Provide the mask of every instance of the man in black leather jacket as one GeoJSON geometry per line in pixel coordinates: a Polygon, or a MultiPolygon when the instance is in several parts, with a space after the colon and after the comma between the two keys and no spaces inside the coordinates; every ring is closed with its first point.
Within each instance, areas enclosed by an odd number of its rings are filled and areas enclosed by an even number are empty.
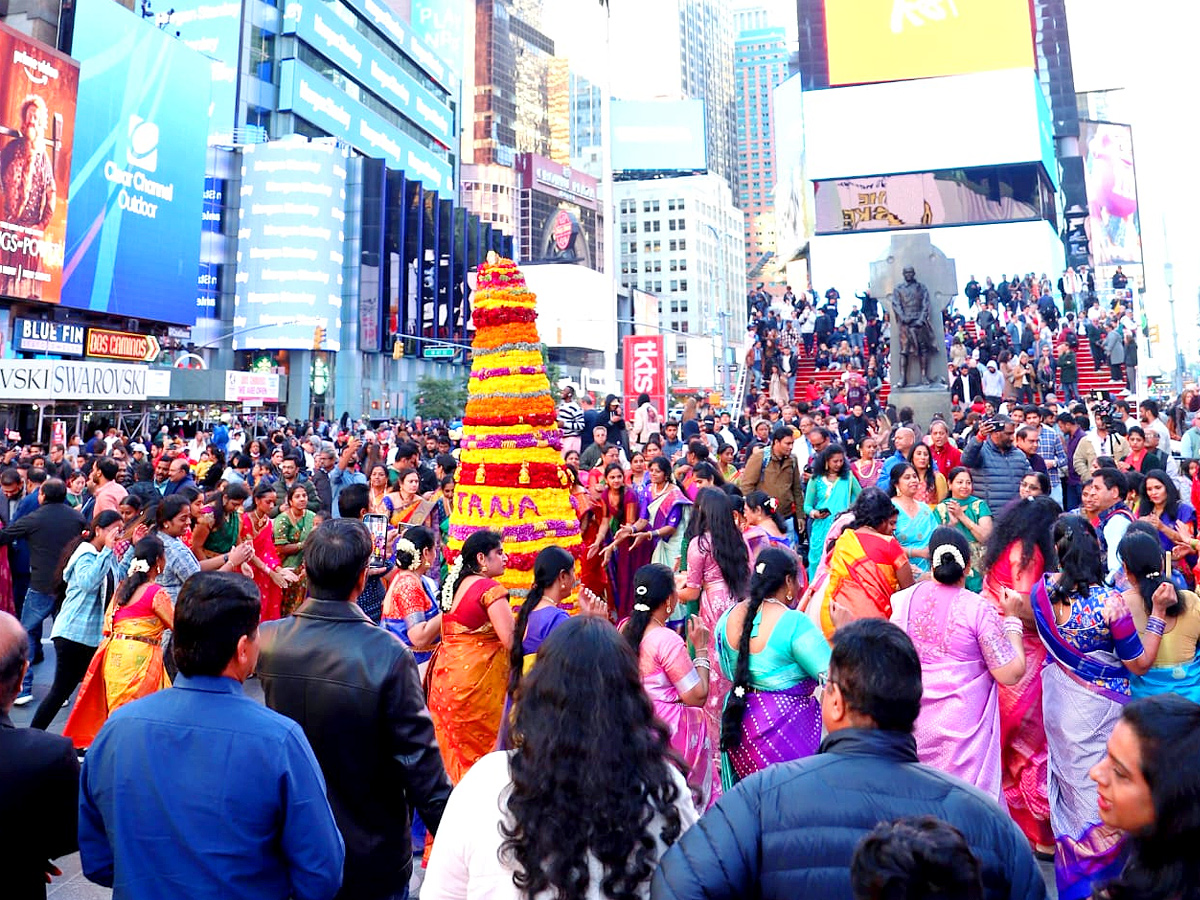
{"type": "Polygon", "coordinates": [[[920,660],[906,633],[885,620],[862,619],[842,627],[834,635],[829,675],[822,699],[822,717],[828,733],[816,757],[774,765],[745,779],[721,798],[665,855],[652,883],[653,900],[714,900],[746,897],[836,900],[852,900],[850,866],[856,843],[878,824],[906,816],[935,816],[960,830],[981,865],[987,900],[1043,900],[1047,892],[1026,838],[993,798],[953,777],[919,763],[912,728],[919,712],[922,687],[920,660]]]}
{"type": "Polygon", "coordinates": [[[392,634],[374,625],[355,602],[366,580],[372,541],[366,528],[356,519],[331,519],[311,534],[303,546],[310,598],[288,619],[262,624],[258,670],[268,707],[301,724],[325,775],[330,803],[347,848],[343,884],[337,900],[386,900],[406,896],[412,868],[411,809],[415,807],[429,831],[435,834],[451,790],[438,747],[413,656],[392,634]]]}

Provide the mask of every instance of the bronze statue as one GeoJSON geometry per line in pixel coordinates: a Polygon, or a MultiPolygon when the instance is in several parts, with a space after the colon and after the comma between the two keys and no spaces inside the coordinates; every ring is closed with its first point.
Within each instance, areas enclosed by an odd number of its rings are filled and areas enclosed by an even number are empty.
{"type": "Polygon", "coordinates": [[[929,373],[929,358],[936,353],[935,335],[932,325],[932,307],[930,295],[926,287],[915,279],[915,269],[907,265],[903,270],[904,281],[895,288],[892,298],[892,312],[896,316],[899,328],[899,345],[900,369],[897,387],[902,388],[908,385],[909,364],[911,356],[915,353],[919,361],[922,386],[935,383],[929,373]]]}

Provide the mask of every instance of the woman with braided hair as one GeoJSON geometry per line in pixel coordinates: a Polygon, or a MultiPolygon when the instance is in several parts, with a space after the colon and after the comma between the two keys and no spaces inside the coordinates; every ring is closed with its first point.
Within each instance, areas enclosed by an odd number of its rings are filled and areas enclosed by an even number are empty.
{"type": "Polygon", "coordinates": [[[696,650],[695,661],[688,655],[687,644],[677,632],[666,624],[679,600],[673,572],[662,564],[649,564],[639,569],[634,578],[634,602],[631,617],[619,627],[636,654],[642,683],[658,717],[671,731],[671,746],[685,762],[687,778],[698,810],[702,812],[716,799],[712,789],[713,745],[710,739],[704,707],[709,696],[710,682],[709,648],[711,633],[697,616],[690,617],[687,624],[688,639],[696,650]]]}
{"type": "Polygon", "coordinates": [[[914,729],[920,761],[965,780],[1000,801],[1001,797],[1001,734],[997,683],[1013,685],[1025,674],[1025,658],[1021,612],[1025,602],[1019,593],[1007,589],[1002,596],[1004,619],[992,603],[964,587],[970,564],[970,546],[959,530],[944,526],[935,529],[928,543],[933,581],[924,581],[892,596],[892,621],[910,635],[922,662],[921,712],[914,729]]]}
{"type": "Polygon", "coordinates": [[[442,610],[437,601],[435,583],[426,576],[434,562],[436,551],[434,533],[424,526],[412,526],[396,542],[396,572],[384,598],[381,611],[381,625],[393,633],[412,650],[420,672],[424,674],[434,646],[440,639],[442,610]]]}
{"type": "Polygon", "coordinates": [[[804,614],[789,608],[799,590],[798,559],[790,550],[771,546],[760,553],[750,581],[750,599],[740,602],[722,616],[715,629],[719,663],[724,671],[734,673],[723,711],[720,740],[722,788],[727,791],[738,781],[771,764],[807,757],[817,752],[821,729],[820,704],[813,695],[820,675],[828,670],[831,648],[818,628],[804,614]]]}

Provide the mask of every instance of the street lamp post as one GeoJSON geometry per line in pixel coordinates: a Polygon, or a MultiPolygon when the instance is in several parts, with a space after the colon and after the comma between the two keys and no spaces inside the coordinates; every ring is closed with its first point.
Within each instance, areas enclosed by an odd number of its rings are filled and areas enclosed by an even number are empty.
{"type": "Polygon", "coordinates": [[[1173,384],[1176,395],[1180,394],[1182,390],[1184,362],[1175,310],[1175,302],[1173,294],[1173,266],[1172,262],[1166,262],[1163,269],[1165,282],[1168,290],[1168,299],[1170,307],[1173,341],[1175,352],[1175,370],[1173,380],[1173,384]]]}
{"type": "MultiPolygon", "coordinates": [[[[720,365],[719,386],[727,398],[732,393],[731,370],[728,359],[727,311],[728,301],[728,275],[722,236],[713,224],[703,223],[703,227],[712,232],[716,245],[718,260],[719,284],[715,293],[716,298],[718,329],[717,335],[720,346],[720,365]],[[725,294],[726,304],[721,302],[722,294],[725,294]]],[[[711,327],[706,314],[704,323],[706,328],[711,327]]]]}

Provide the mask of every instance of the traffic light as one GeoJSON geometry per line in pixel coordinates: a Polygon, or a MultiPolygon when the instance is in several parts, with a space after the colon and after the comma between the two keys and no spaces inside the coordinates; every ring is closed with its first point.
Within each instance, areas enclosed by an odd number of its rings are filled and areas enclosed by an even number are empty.
{"type": "Polygon", "coordinates": [[[398,337],[394,339],[392,351],[392,358],[395,360],[400,360],[403,356],[403,343],[398,337]]]}
{"type": "Polygon", "coordinates": [[[1160,330],[1158,325],[1153,324],[1149,326],[1149,331],[1148,338],[1150,343],[1160,343],[1160,330]]]}
{"type": "Polygon", "coordinates": [[[322,326],[316,326],[314,329],[312,350],[318,351],[321,349],[325,339],[325,328],[322,326]]]}

